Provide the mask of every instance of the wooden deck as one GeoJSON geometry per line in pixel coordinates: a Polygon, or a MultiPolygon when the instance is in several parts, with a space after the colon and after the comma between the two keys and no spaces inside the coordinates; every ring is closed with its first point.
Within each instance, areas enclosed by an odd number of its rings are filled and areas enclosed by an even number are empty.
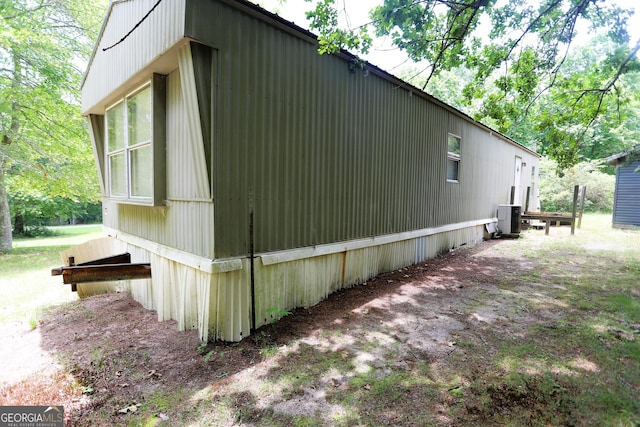
{"type": "Polygon", "coordinates": [[[575,234],[576,222],[579,229],[581,227],[581,223],[584,206],[584,201],[586,193],[586,186],[579,187],[577,184],[574,188],[573,206],[572,213],[554,212],[526,212],[520,216],[523,223],[528,224],[532,221],[540,221],[545,223],[545,235],[549,235],[550,224],[554,222],[558,223],[563,222],[570,222],[571,228],[571,235],[575,234]]]}

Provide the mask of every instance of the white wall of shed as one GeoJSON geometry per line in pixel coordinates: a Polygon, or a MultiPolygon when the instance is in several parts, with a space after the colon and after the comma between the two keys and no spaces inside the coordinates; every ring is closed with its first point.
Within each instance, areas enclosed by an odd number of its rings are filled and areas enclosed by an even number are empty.
{"type": "Polygon", "coordinates": [[[169,200],[169,206],[152,208],[143,206],[120,204],[105,198],[103,202],[103,224],[109,228],[124,232],[154,242],[199,256],[213,259],[213,202],[199,202],[175,200],[169,200]]]}
{"type": "Polygon", "coordinates": [[[182,68],[173,70],[167,77],[166,167],[167,173],[167,206],[151,208],[147,206],[127,205],[103,198],[103,222],[104,226],[200,256],[214,258],[214,208],[210,193],[209,179],[204,156],[202,133],[198,132],[199,126],[199,114],[193,86],[193,72],[190,62],[188,46],[186,44],[180,64],[182,68]]]}

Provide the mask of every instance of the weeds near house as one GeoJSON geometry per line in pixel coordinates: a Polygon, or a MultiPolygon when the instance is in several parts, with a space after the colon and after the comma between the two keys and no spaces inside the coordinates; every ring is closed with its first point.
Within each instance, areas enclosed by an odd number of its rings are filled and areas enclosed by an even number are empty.
{"type": "Polygon", "coordinates": [[[281,309],[276,307],[272,307],[267,309],[266,312],[270,315],[272,323],[276,322],[285,317],[291,314],[292,314],[291,311],[285,309],[281,309]]]}
{"type": "Polygon", "coordinates": [[[38,326],[40,314],[39,311],[41,310],[34,310],[29,318],[29,326],[31,330],[33,330],[38,326]]]}
{"type": "Polygon", "coordinates": [[[218,351],[217,348],[207,351],[209,344],[205,342],[200,344],[197,348],[198,354],[202,355],[204,361],[208,363],[216,356],[218,358],[222,358],[226,355],[224,351],[218,351]]]}

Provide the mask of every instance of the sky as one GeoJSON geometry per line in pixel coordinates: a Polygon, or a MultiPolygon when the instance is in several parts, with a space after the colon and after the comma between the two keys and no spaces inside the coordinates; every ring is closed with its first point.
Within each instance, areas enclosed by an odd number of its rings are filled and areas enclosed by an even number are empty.
{"type": "MultiPolygon", "coordinates": [[[[404,53],[393,46],[388,38],[375,40],[369,54],[362,56],[369,62],[391,73],[397,72],[400,67],[411,65],[404,53]]],[[[250,0],[268,10],[277,14],[303,28],[310,28],[304,12],[313,8],[312,3],[300,0],[256,0],[250,0]]],[[[345,9],[346,13],[341,14],[341,25],[345,25],[347,16],[351,28],[355,28],[369,21],[368,13],[371,8],[382,3],[383,0],[337,0],[337,4],[345,9]]],[[[636,13],[629,21],[628,30],[631,36],[631,42],[633,46],[640,37],[640,8],[637,0],[604,0],[608,3],[614,3],[626,9],[635,9],[636,13]]],[[[578,27],[578,37],[575,43],[580,44],[585,42],[588,32],[585,24],[582,29],[578,27]]]]}

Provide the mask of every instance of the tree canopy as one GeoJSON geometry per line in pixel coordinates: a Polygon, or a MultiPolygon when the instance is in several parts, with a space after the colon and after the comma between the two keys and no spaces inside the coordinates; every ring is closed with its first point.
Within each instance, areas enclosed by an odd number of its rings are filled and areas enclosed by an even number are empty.
{"type": "MultiPolygon", "coordinates": [[[[602,132],[620,127],[630,113],[625,107],[631,102],[637,102],[640,40],[632,42],[627,28],[633,12],[601,0],[543,0],[536,2],[517,0],[505,2],[494,0],[385,0],[369,12],[370,22],[357,28],[338,28],[338,18],[345,8],[337,6],[335,0],[319,0],[307,15],[313,29],[320,33],[320,53],[332,53],[344,48],[365,54],[371,45],[371,36],[388,37],[414,61],[425,65],[418,69],[419,79],[423,89],[431,90],[434,81],[443,86],[443,77],[452,77],[458,81],[448,89],[455,91],[456,106],[481,121],[555,159],[560,168],[568,167],[578,162],[593,146],[594,130],[601,128],[602,132]],[[599,35],[597,41],[574,50],[579,28],[599,35]]],[[[635,139],[640,135],[636,128],[635,139]]]]}
{"type": "Polygon", "coordinates": [[[11,249],[11,225],[8,202],[8,191],[19,191],[82,201],[96,199],[99,195],[92,154],[84,122],[79,110],[79,87],[84,65],[90,54],[106,5],[106,0],[97,3],[80,0],[0,0],[0,251],[11,249]]]}

